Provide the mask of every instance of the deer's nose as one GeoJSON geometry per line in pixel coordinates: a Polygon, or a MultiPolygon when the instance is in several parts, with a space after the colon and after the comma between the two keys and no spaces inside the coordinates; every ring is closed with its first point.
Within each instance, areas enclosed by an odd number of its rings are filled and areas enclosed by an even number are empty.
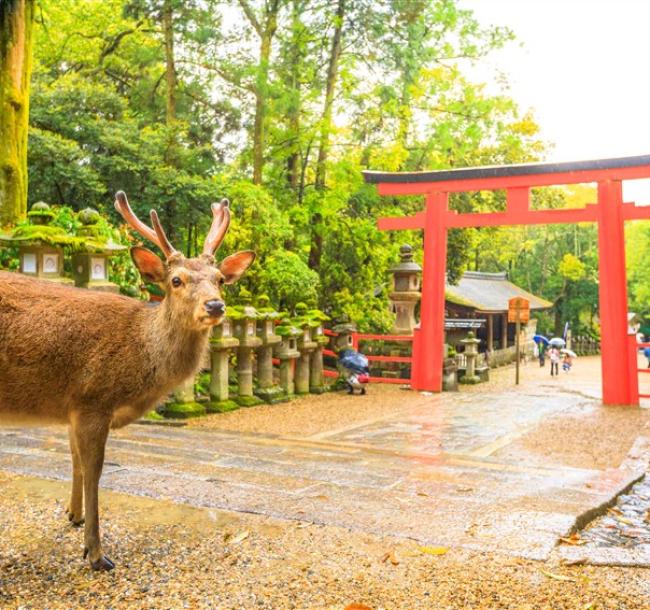
{"type": "Polygon", "coordinates": [[[214,299],[216,300],[210,300],[205,303],[204,307],[209,316],[213,317],[217,317],[221,316],[225,313],[226,307],[225,303],[221,300],[214,299]]]}

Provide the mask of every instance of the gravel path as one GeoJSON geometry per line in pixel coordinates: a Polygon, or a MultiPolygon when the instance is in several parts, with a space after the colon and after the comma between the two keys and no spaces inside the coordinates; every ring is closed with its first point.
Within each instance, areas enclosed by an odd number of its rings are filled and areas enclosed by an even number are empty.
{"type": "Polygon", "coordinates": [[[82,533],[65,522],[62,499],[67,493],[67,484],[21,478],[0,473],[0,512],[11,517],[0,522],[0,608],[85,608],[192,608],[343,609],[355,603],[372,608],[498,609],[584,609],[639,610],[650,607],[650,579],[648,570],[629,568],[599,568],[534,562],[493,554],[479,554],[453,549],[441,555],[424,552],[414,543],[349,532],[339,528],[285,522],[256,516],[202,510],[103,491],[102,496],[103,524],[107,548],[117,549],[118,567],[112,573],[94,574],[81,558],[82,533]]]}

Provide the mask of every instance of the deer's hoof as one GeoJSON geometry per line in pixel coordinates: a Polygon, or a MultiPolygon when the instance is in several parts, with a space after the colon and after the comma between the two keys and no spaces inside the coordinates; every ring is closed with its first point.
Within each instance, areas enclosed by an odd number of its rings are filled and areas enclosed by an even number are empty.
{"type": "MultiPolygon", "coordinates": [[[[91,568],[95,571],[109,571],[114,569],[115,565],[109,558],[103,555],[101,555],[96,561],[90,560],[91,568]]],[[[88,554],[88,550],[87,547],[84,551],[84,558],[86,558],[88,554]]]]}
{"type": "Polygon", "coordinates": [[[85,523],[85,519],[83,516],[79,517],[75,517],[74,513],[68,511],[68,519],[74,527],[79,527],[85,523]]]}

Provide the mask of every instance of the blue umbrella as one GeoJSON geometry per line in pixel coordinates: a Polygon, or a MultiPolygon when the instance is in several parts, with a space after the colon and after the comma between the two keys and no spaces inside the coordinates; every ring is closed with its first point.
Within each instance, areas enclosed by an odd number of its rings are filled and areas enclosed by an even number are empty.
{"type": "Polygon", "coordinates": [[[533,337],[533,341],[539,345],[540,344],[548,345],[549,343],[549,339],[542,335],[534,335],[533,337]]]}

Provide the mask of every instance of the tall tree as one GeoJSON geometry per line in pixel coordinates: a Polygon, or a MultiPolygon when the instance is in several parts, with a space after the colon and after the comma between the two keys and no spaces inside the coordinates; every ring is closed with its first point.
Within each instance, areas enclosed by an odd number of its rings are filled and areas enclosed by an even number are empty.
{"type": "Polygon", "coordinates": [[[278,16],[281,4],[280,0],[265,0],[259,15],[247,0],[238,0],[246,16],[259,38],[260,49],[258,66],[254,89],[255,99],[255,113],[253,133],[253,184],[262,184],[262,175],[264,163],[265,143],[265,132],[266,112],[268,103],[269,81],[269,74],[272,44],[278,25],[278,16]]]}
{"type": "Polygon", "coordinates": [[[34,0],[0,0],[0,225],[11,223],[25,215],[27,203],[27,147],[31,66],[32,32],[34,16],[34,0]]]}

